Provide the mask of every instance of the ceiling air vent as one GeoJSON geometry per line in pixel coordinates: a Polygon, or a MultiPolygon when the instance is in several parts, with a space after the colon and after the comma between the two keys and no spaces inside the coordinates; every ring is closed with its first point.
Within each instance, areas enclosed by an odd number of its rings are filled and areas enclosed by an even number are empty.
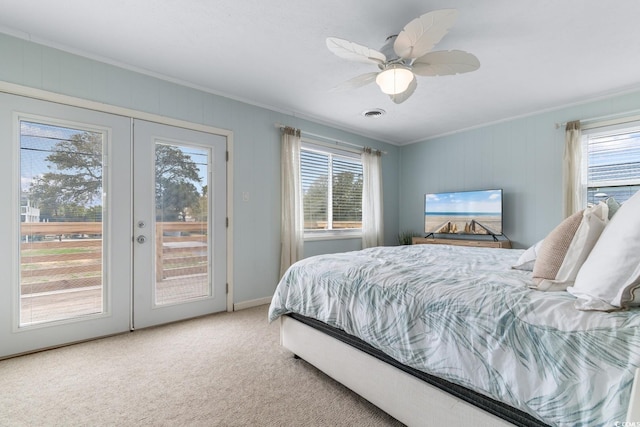
{"type": "Polygon", "coordinates": [[[377,118],[387,113],[384,110],[380,109],[373,109],[371,110],[367,110],[362,113],[363,116],[369,118],[377,118]]]}

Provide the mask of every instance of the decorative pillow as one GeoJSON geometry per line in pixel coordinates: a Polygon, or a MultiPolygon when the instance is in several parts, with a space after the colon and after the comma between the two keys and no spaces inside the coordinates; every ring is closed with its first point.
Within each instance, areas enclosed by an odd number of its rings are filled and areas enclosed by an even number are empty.
{"type": "Polygon", "coordinates": [[[563,291],[574,282],[580,268],[587,258],[598,239],[608,221],[608,206],[603,202],[574,214],[567,218],[546,236],[540,248],[533,270],[533,283],[532,288],[544,291],[563,291]]]}
{"type": "Polygon", "coordinates": [[[605,201],[609,209],[608,217],[610,221],[616,212],[617,212],[621,205],[612,197],[608,197],[605,201]]]}
{"type": "Polygon", "coordinates": [[[632,197],[622,204],[603,232],[600,238],[577,275],[574,286],[567,288],[568,292],[578,297],[575,304],[576,308],[583,310],[592,310],[609,311],[621,308],[640,305],[640,238],[640,191],[637,191],[632,197]]]}
{"type": "Polygon", "coordinates": [[[523,270],[528,271],[532,271],[541,245],[543,241],[542,239],[535,244],[527,249],[519,258],[515,265],[512,266],[513,269],[523,270]]]}

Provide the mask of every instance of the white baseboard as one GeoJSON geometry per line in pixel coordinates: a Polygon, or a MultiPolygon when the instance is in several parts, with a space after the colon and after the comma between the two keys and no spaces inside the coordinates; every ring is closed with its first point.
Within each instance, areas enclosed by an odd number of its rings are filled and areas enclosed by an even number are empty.
{"type": "Polygon", "coordinates": [[[270,297],[266,297],[237,303],[234,304],[234,311],[250,308],[271,303],[272,297],[271,295],[270,297]]]}

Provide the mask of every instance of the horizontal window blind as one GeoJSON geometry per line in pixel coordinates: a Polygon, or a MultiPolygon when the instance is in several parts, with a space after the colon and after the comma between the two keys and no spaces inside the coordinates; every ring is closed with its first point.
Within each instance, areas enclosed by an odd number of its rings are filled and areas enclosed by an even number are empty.
{"type": "Polygon", "coordinates": [[[328,214],[329,180],[329,155],[314,151],[302,149],[301,152],[301,178],[303,194],[303,202],[305,230],[310,230],[327,229],[328,225],[328,214]]]}
{"type": "Polygon", "coordinates": [[[586,135],[588,153],[587,178],[588,182],[587,199],[588,203],[595,203],[608,197],[614,197],[618,202],[623,202],[640,189],[640,128],[625,130],[616,130],[609,133],[600,133],[593,135],[586,135]]]}
{"type": "Polygon", "coordinates": [[[362,213],[362,164],[359,158],[351,156],[342,156],[337,154],[316,149],[302,148],[301,153],[301,179],[302,183],[305,230],[309,231],[318,230],[336,230],[361,229],[362,213]]]}
{"type": "Polygon", "coordinates": [[[333,204],[333,228],[338,229],[361,228],[362,214],[362,164],[348,159],[335,156],[333,159],[333,196],[332,200],[333,204]]]}

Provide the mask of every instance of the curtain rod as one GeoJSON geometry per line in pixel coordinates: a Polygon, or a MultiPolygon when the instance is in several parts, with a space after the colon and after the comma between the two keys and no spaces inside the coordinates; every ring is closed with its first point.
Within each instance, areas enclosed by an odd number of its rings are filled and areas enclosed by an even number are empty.
{"type": "MultiPolygon", "coordinates": [[[[301,129],[301,133],[311,137],[321,138],[336,143],[343,144],[355,147],[359,149],[365,149],[366,147],[357,144],[328,137],[322,135],[316,134],[302,130],[301,129]]],[[[288,126],[280,123],[275,123],[275,127],[281,129],[281,130],[288,126]]],[[[383,154],[387,154],[387,152],[382,150],[375,149],[383,154]]]]}
{"type": "MultiPolygon", "coordinates": [[[[627,111],[629,112],[612,114],[608,115],[579,120],[581,123],[587,122],[602,121],[602,122],[583,125],[581,129],[588,129],[625,123],[629,122],[640,121],[640,110],[627,111]],[[622,115],[627,115],[630,114],[635,114],[631,116],[619,117],[622,115]]],[[[557,129],[566,126],[567,122],[561,123],[555,123],[555,128],[557,129]]]]}

